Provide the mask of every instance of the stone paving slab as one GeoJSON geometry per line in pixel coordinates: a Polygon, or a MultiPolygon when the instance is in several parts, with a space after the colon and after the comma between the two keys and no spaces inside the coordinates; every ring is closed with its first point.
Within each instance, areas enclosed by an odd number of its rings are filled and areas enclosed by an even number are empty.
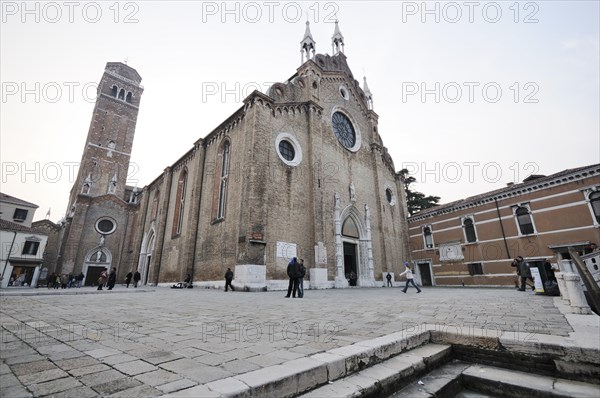
{"type": "MultiPolygon", "coordinates": [[[[440,330],[460,329],[462,334],[476,329],[514,333],[517,340],[534,333],[546,336],[568,336],[574,332],[566,318],[555,306],[552,298],[507,289],[447,288],[425,288],[421,295],[403,295],[398,288],[307,290],[303,300],[286,300],[277,292],[227,294],[215,289],[177,289],[156,288],[146,291],[117,287],[114,292],[90,291],[86,294],[45,294],[40,297],[0,293],[1,375],[12,375],[16,371],[26,376],[52,369],[37,369],[40,363],[53,361],[56,368],[69,373],[77,385],[68,385],[51,393],[60,394],[88,386],[99,395],[119,394],[123,391],[174,393],[187,391],[191,387],[201,391],[208,387],[195,385],[218,381],[339,349],[352,351],[358,348],[343,348],[359,341],[359,350],[376,356],[389,351],[389,335],[415,335],[432,325],[440,330]],[[102,378],[103,372],[114,372],[122,381],[118,390],[94,387],[110,382],[102,378]],[[142,374],[124,364],[138,361],[147,365],[142,374]],[[142,376],[163,371],[162,385],[142,376]],[[364,343],[381,337],[375,348],[364,343]],[[29,372],[18,366],[34,364],[29,372]],[[79,373],[87,366],[92,373],[79,373]],[[102,305],[98,305],[98,295],[102,296],[102,305]],[[170,374],[180,378],[172,380],[170,374]],[[123,317],[114,314],[128,314],[123,317]]],[[[335,370],[336,361],[326,365],[335,370]]],[[[16,378],[16,387],[24,385],[16,378]]],[[[38,381],[38,393],[44,382],[38,381]]]]}

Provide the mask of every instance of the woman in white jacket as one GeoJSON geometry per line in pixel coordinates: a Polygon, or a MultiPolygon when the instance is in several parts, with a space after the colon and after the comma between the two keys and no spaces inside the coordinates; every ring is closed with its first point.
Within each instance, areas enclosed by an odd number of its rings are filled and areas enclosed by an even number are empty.
{"type": "Polygon", "coordinates": [[[411,267],[409,262],[404,263],[405,267],[405,271],[398,275],[401,276],[406,274],[406,279],[407,277],[405,288],[404,286],[403,292],[406,293],[410,283],[417,289],[417,293],[421,293],[421,289],[415,284],[414,279],[414,278],[411,267]]]}

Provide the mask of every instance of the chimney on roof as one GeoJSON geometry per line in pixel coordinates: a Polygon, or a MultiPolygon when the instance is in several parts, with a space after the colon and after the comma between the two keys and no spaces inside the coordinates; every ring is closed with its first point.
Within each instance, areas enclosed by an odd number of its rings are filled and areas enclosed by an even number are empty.
{"type": "Polygon", "coordinates": [[[534,180],[546,177],[545,175],[532,174],[523,180],[523,183],[529,182],[534,180]]]}
{"type": "Polygon", "coordinates": [[[513,183],[515,182],[509,182],[505,184],[507,185],[505,186],[509,187],[515,184],[513,183]]]}

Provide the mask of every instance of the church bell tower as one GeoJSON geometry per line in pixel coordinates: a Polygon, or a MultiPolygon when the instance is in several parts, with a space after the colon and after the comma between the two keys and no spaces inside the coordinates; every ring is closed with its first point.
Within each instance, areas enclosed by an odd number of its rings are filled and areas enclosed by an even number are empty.
{"type": "Polygon", "coordinates": [[[108,194],[112,194],[124,199],[125,191],[125,186],[141,97],[143,89],[140,76],[136,70],[123,63],[116,62],[107,64],[97,90],[97,97],[80,165],[79,172],[70,196],[69,208],[77,202],[77,196],[81,194],[96,197],[108,194]]]}
{"type": "Polygon", "coordinates": [[[136,70],[123,63],[117,62],[108,62],[97,89],[97,96],[77,176],[70,193],[69,203],[63,225],[64,230],[59,255],[57,271],[64,273],[75,272],[83,272],[86,276],[86,284],[92,283],[104,267],[125,268],[122,244],[126,236],[129,215],[136,205],[135,193],[136,189],[126,186],[127,177],[141,97],[144,89],[141,85],[141,77],[136,70]]]}

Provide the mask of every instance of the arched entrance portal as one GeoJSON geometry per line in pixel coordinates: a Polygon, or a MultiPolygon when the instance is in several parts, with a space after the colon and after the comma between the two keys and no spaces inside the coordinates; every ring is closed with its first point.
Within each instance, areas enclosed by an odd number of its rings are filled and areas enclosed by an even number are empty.
{"type": "Polygon", "coordinates": [[[137,271],[141,273],[141,283],[144,285],[148,284],[151,269],[152,261],[152,253],[154,248],[156,235],[153,224],[149,231],[144,238],[143,241],[139,259],[137,271]]]}
{"type": "Polygon", "coordinates": [[[368,206],[364,205],[364,215],[354,206],[354,202],[341,210],[339,194],[336,193],[334,213],[335,229],[336,267],[335,287],[362,286],[375,286],[374,271],[374,265],[372,251],[370,227],[370,212],[368,206]]]}
{"type": "Polygon", "coordinates": [[[87,253],[85,257],[85,260],[82,272],[85,276],[84,283],[85,286],[93,286],[98,284],[98,280],[102,271],[105,269],[110,270],[112,262],[112,253],[105,247],[98,246],[87,253]]]}
{"type": "Polygon", "coordinates": [[[352,217],[347,217],[342,226],[342,236],[344,260],[344,275],[350,286],[356,286],[358,278],[358,244],[360,236],[359,237],[358,229],[352,217]]]}

